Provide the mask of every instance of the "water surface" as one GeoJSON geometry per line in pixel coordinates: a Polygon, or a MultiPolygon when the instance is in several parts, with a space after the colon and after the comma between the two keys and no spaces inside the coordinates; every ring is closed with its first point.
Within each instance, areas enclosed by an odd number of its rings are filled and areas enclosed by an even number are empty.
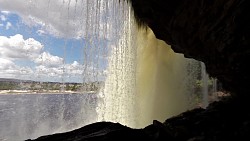
{"type": "Polygon", "coordinates": [[[9,95],[0,95],[0,141],[19,141],[24,140],[30,138],[36,138],[42,135],[50,134],[58,132],[63,132],[77,128],[91,123],[96,121],[97,115],[96,109],[97,103],[97,98],[96,94],[27,94],[17,95],[11,94],[9,95]]]}

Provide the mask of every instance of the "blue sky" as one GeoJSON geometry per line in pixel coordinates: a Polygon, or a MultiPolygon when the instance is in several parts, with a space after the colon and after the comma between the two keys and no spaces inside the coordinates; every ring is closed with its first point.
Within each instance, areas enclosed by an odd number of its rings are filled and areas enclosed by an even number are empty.
{"type": "Polygon", "coordinates": [[[99,17],[104,17],[103,15],[107,16],[107,11],[104,10],[104,4],[99,4],[100,8],[94,8],[99,5],[95,2],[86,3],[84,0],[80,2],[68,0],[33,0],[29,1],[17,0],[0,0],[0,78],[12,78],[33,80],[42,81],[66,81],[73,82],[92,81],[104,79],[107,65],[107,58],[109,50],[107,46],[109,45],[112,40],[110,34],[113,32],[110,30],[111,26],[108,22],[110,22],[108,18],[96,18],[99,17]],[[84,3],[91,6],[91,11],[83,7],[84,3]],[[93,16],[90,12],[98,13],[93,16]]]}

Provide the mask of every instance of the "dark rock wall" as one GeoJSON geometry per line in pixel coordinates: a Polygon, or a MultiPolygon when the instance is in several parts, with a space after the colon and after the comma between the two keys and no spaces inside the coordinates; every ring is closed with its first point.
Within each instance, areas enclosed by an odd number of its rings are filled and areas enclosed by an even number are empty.
{"type": "Polygon", "coordinates": [[[250,63],[249,59],[250,53],[250,13],[250,0],[131,0],[137,20],[139,24],[149,26],[153,31],[158,39],[163,40],[170,45],[175,52],[182,53],[187,57],[202,61],[206,64],[207,70],[210,76],[218,78],[223,83],[223,87],[233,93],[244,94],[249,91],[248,87],[250,83],[250,68],[249,70],[250,63]]]}

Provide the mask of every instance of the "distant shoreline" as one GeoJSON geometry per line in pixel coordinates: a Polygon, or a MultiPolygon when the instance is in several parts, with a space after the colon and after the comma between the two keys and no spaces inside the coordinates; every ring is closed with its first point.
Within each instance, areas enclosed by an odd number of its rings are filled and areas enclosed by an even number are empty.
{"type": "Polygon", "coordinates": [[[24,94],[83,94],[98,93],[95,91],[85,91],[87,92],[79,91],[63,91],[55,90],[41,91],[25,90],[0,90],[0,95],[17,95],[21,94],[19,95],[24,94]]]}

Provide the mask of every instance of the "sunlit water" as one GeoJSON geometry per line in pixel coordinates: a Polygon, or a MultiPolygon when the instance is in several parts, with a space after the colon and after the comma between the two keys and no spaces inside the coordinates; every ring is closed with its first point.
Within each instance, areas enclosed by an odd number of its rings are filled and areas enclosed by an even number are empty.
{"type": "Polygon", "coordinates": [[[97,105],[97,98],[96,94],[29,94],[25,95],[0,95],[0,141],[19,141],[24,140],[30,138],[36,138],[40,136],[45,135],[61,132],[74,129],[81,126],[89,124],[95,122],[97,117],[97,113],[95,109],[97,105]]]}

